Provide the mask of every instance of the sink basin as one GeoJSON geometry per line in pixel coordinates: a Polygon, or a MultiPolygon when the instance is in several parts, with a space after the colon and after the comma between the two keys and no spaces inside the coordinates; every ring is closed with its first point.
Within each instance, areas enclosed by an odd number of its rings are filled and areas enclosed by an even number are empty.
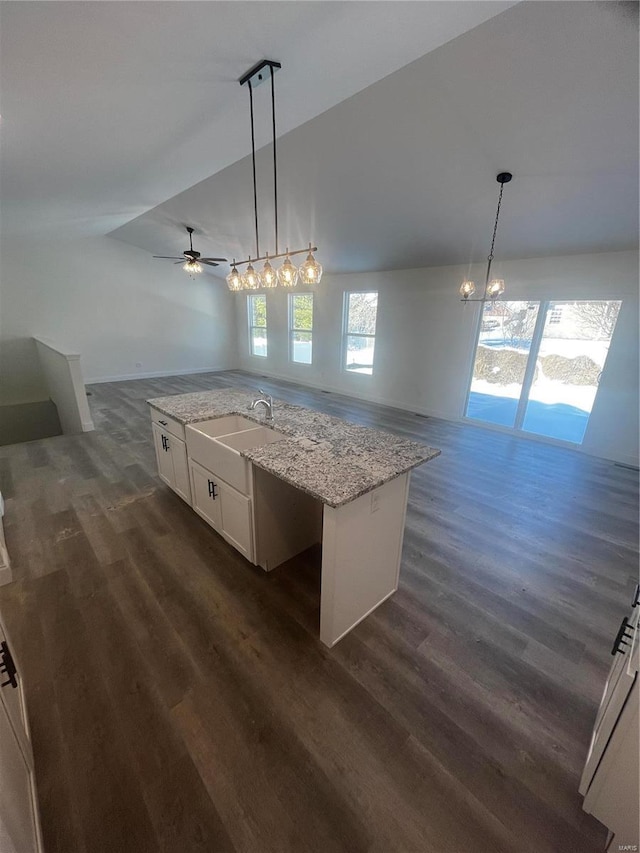
{"type": "Polygon", "coordinates": [[[217,442],[237,452],[280,441],[287,436],[272,429],[264,427],[258,427],[256,428],[217,438],[217,442]]]}
{"type": "Polygon", "coordinates": [[[212,420],[194,424],[190,426],[190,428],[212,438],[248,430],[256,429],[258,426],[255,422],[241,416],[235,415],[230,415],[212,420]]]}
{"type": "Polygon", "coordinates": [[[238,415],[233,415],[186,426],[185,435],[188,456],[215,477],[219,478],[247,496],[251,489],[251,467],[249,461],[239,455],[241,451],[282,440],[287,436],[238,415]]]}

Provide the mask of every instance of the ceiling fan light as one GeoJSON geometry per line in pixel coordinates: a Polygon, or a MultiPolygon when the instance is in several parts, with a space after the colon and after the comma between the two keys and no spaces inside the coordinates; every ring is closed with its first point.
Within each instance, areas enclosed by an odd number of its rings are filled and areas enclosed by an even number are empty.
{"type": "Polygon", "coordinates": [[[494,300],[503,294],[505,290],[505,284],[503,279],[494,279],[487,283],[486,287],[485,298],[487,299],[494,300]]]}
{"type": "Polygon", "coordinates": [[[260,288],[262,284],[260,274],[253,267],[250,262],[245,273],[242,277],[243,284],[243,288],[249,290],[256,290],[260,288]]]}
{"type": "Polygon", "coordinates": [[[203,269],[202,265],[197,262],[198,261],[190,257],[185,263],[182,268],[188,272],[192,275],[202,273],[203,269]]]}
{"type": "Polygon", "coordinates": [[[278,283],[277,274],[267,258],[263,267],[261,275],[262,279],[262,283],[265,288],[276,288],[278,283]]]}
{"type": "Polygon", "coordinates": [[[469,280],[465,280],[462,284],[460,288],[460,294],[462,298],[466,300],[470,297],[475,293],[475,283],[469,280]]]}
{"type": "Polygon", "coordinates": [[[239,292],[242,288],[242,276],[238,271],[236,267],[234,261],[231,271],[226,278],[229,290],[233,292],[239,292]]]}
{"type": "Polygon", "coordinates": [[[306,259],[299,269],[300,280],[305,284],[313,285],[319,283],[321,279],[323,271],[322,265],[315,259],[311,251],[309,253],[306,259]]]}
{"type": "Polygon", "coordinates": [[[298,270],[292,263],[289,256],[287,255],[284,262],[277,271],[277,276],[279,284],[284,287],[295,287],[298,280],[298,270]]]}

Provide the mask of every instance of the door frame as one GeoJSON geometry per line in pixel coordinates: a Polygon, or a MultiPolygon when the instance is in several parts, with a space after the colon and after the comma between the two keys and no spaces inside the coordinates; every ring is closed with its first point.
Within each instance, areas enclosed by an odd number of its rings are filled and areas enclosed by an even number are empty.
{"type": "MultiPolygon", "coordinates": [[[[581,448],[587,432],[591,411],[588,419],[583,440],[579,443],[537,433],[523,429],[530,392],[534,379],[538,356],[545,329],[547,316],[551,306],[560,303],[613,301],[620,302],[622,308],[622,300],[578,299],[521,299],[514,302],[538,303],[538,312],[530,346],[518,404],[512,426],[497,424],[471,417],[466,414],[468,408],[474,369],[484,313],[484,302],[477,318],[472,355],[467,384],[462,420],[468,423],[496,430],[508,434],[540,440],[550,444],[573,448],[581,448]]],[[[610,346],[615,330],[615,326],[609,342],[610,346]]]]}

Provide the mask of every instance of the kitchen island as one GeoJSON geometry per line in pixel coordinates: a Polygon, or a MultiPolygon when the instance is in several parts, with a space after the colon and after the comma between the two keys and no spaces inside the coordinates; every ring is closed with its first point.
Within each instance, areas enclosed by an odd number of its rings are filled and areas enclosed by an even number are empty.
{"type": "Polygon", "coordinates": [[[177,395],[148,400],[160,477],[250,561],[268,571],[319,541],[322,545],[320,640],[331,647],[397,589],[410,474],[412,469],[437,457],[441,451],[388,433],[350,423],[319,412],[276,400],[273,423],[266,424],[262,412],[248,410],[253,397],[245,391],[233,389],[177,395]]]}

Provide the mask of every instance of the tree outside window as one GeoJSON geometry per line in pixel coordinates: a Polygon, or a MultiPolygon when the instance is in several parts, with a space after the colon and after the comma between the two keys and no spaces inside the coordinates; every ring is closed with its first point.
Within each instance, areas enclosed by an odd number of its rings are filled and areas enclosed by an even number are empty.
{"type": "Polygon", "coordinates": [[[249,324],[250,350],[251,354],[255,356],[266,357],[268,352],[267,339],[267,328],[266,295],[247,295],[247,304],[249,324]]]}
{"type": "Polygon", "coordinates": [[[372,375],[373,371],[378,299],[378,292],[350,292],[345,294],[344,323],[344,368],[350,372],[372,375]]]}
{"type": "Polygon", "coordinates": [[[289,296],[290,359],[294,362],[308,364],[312,363],[313,312],[313,294],[296,293],[289,296]]]}

